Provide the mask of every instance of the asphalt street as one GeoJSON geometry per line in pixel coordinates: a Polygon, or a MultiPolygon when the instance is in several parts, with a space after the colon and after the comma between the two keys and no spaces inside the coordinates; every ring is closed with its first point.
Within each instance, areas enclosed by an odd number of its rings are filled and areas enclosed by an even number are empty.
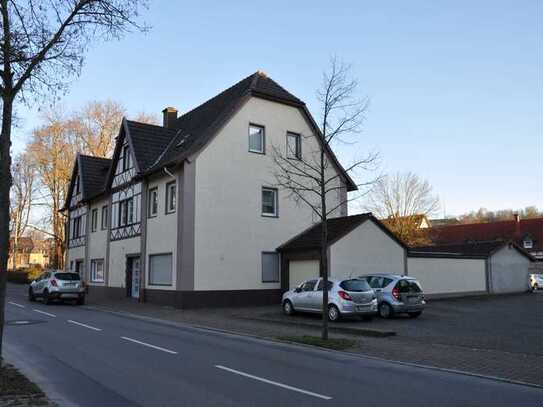
{"type": "Polygon", "coordinates": [[[543,390],[536,388],[455,373],[439,371],[336,352],[332,352],[189,327],[180,328],[71,305],[44,305],[39,302],[32,303],[27,301],[25,287],[9,285],[7,301],[4,357],[37,382],[60,406],[330,406],[341,405],[384,406],[398,405],[405,406],[543,406],[543,390]]]}

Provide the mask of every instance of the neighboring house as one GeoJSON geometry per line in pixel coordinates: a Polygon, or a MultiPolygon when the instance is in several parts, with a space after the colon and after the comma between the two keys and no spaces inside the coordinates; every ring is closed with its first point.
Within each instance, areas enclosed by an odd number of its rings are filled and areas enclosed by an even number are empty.
{"type": "MultiPolygon", "coordinates": [[[[296,139],[302,155],[320,150],[319,130],[304,103],[261,72],[257,72],[194,109],[178,117],[175,108],[163,109],[163,127],[123,119],[111,160],[78,155],[74,168],[65,209],[69,212],[67,267],[84,275],[90,286],[90,295],[127,296],[153,302],[183,307],[277,302],[280,297],[279,253],[274,249],[288,238],[317,221],[311,209],[292,200],[285,191],[276,188],[273,148],[287,151],[287,140],[296,139]]],[[[330,177],[336,175],[338,193],[330,196],[330,207],[339,206],[334,216],[347,215],[346,193],[357,188],[328,148],[330,177]]]]}
{"type": "MultiPolygon", "coordinates": [[[[387,273],[413,276],[419,280],[426,294],[435,297],[460,296],[489,293],[525,292],[528,288],[528,273],[533,260],[532,256],[513,242],[496,241],[483,243],[409,248],[392,233],[384,224],[369,213],[335,218],[327,220],[329,240],[328,245],[329,267],[329,276],[337,278],[351,278],[370,273],[387,273]]],[[[311,227],[287,241],[278,248],[282,261],[282,289],[287,290],[296,287],[303,281],[319,277],[320,242],[321,222],[311,227]]]]}
{"type": "MultiPolygon", "coordinates": [[[[41,267],[47,267],[49,264],[49,248],[47,240],[41,240],[33,239],[30,237],[22,237],[18,239],[17,246],[17,252],[15,257],[16,261],[16,269],[22,268],[26,268],[32,265],[37,265],[41,267]]],[[[10,250],[8,258],[8,269],[13,270],[13,257],[14,255],[13,250],[15,246],[14,243],[14,238],[10,238],[10,250]]]]}
{"type": "Polygon", "coordinates": [[[425,229],[431,227],[432,225],[429,219],[423,214],[417,214],[415,215],[405,216],[394,218],[383,219],[382,221],[385,225],[389,226],[394,223],[397,222],[406,224],[411,225],[415,228],[420,229],[425,229]]]}
{"type": "Polygon", "coordinates": [[[460,224],[460,220],[456,218],[438,218],[436,219],[430,219],[429,222],[430,227],[440,227],[456,225],[460,224]]]}
{"type": "Polygon", "coordinates": [[[486,223],[464,224],[440,227],[434,227],[427,230],[428,236],[433,243],[438,245],[449,244],[459,244],[473,242],[480,242],[496,240],[507,241],[513,241],[528,252],[537,259],[543,259],[543,218],[521,219],[516,214],[513,220],[507,221],[502,221],[486,223]]]}

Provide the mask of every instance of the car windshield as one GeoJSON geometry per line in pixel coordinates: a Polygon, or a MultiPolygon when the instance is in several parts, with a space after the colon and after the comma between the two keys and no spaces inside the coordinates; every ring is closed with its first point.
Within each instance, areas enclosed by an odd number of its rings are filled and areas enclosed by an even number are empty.
{"type": "Polygon", "coordinates": [[[72,281],[76,281],[80,280],[80,278],[79,274],[75,273],[56,273],[55,276],[55,278],[59,280],[72,281]]]}
{"type": "Polygon", "coordinates": [[[352,279],[350,280],[345,280],[340,283],[340,287],[344,289],[346,291],[357,292],[370,291],[371,289],[366,280],[358,279],[352,279]]]}

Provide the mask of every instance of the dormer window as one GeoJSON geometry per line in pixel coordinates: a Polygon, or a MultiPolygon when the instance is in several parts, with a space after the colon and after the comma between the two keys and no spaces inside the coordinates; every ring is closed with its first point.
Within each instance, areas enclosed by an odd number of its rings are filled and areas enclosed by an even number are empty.
{"type": "Polygon", "coordinates": [[[531,238],[527,237],[523,239],[523,247],[526,249],[532,249],[533,247],[533,242],[531,238]]]}
{"type": "Polygon", "coordinates": [[[130,155],[129,146],[127,145],[125,145],[122,151],[123,171],[126,171],[131,168],[130,167],[131,163],[130,162],[130,155]]]}

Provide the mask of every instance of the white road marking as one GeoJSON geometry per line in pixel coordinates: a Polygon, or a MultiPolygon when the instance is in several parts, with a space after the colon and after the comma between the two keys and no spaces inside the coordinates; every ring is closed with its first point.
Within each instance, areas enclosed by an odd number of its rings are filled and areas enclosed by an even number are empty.
{"type": "Polygon", "coordinates": [[[25,306],[14,302],[8,301],[8,303],[17,307],[24,308],[25,308],[25,306]]]}
{"type": "Polygon", "coordinates": [[[32,310],[38,313],[52,317],[56,317],[56,315],[43,311],[36,309],[34,309],[32,310]]]}
{"type": "Polygon", "coordinates": [[[308,395],[322,399],[331,401],[332,397],[323,395],[291,386],[256,376],[243,372],[236,370],[220,365],[215,365],[216,368],[223,370],[246,377],[252,379],[283,388],[293,391],[308,395]]]}
{"type": "Polygon", "coordinates": [[[93,330],[98,331],[102,331],[102,329],[98,328],[85,324],[76,321],[70,320],[66,321],[69,323],[71,323],[77,325],[93,330]]]}
{"type": "Polygon", "coordinates": [[[168,353],[173,354],[178,354],[178,352],[174,351],[164,348],[150,344],[143,342],[127,337],[122,336],[121,338],[128,341],[135,343],[152,348],[158,350],[168,353]]]}

